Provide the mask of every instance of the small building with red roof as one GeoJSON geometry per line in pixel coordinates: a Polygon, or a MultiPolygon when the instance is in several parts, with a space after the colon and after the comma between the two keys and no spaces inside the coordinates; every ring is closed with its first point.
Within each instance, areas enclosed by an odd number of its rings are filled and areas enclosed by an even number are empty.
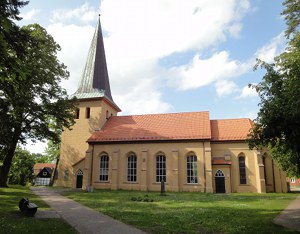
{"type": "Polygon", "coordinates": [[[37,163],[34,165],[33,172],[35,176],[34,183],[36,185],[49,185],[50,183],[51,178],[52,174],[53,173],[55,168],[55,164],[51,163],[37,163]]]}
{"type": "Polygon", "coordinates": [[[286,174],[280,170],[270,156],[267,149],[261,151],[255,150],[250,150],[246,141],[253,125],[252,120],[245,118],[212,120],[208,111],[175,113],[119,116],[121,110],[114,102],[111,93],[105,56],[100,20],[97,25],[88,56],[87,62],[77,91],[72,95],[78,99],[79,105],[75,115],[76,122],[72,129],[63,131],[61,145],[57,185],[90,190],[94,188],[99,189],[118,189],[152,191],[159,191],[161,187],[161,182],[164,182],[166,191],[187,191],[213,193],[252,192],[262,193],[267,192],[287,192],[286,174]]]}

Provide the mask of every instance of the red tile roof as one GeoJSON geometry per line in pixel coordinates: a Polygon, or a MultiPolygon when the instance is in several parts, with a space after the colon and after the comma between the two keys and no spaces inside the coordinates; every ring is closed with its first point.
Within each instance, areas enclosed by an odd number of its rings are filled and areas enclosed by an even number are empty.
{"type": "Polygon", "coordinates": [[[211,139],[211,134],[209,112],[187,112],[185,113],[158,114],[123,116],[112,116],[100,131],[95,132],[88,140],[88,142],[113,142],[136,141],[174,140],[211,139]]]}
{"type": "Polygon", "coordinates": [[[240,140],[246,140],[249,133],[249,130],[253,127],[253,123],[250,119],[244,118],[240,119],[232,119],[216,120],[212,120],[210,121],[211,125],[211,140],[214,141],[221,141],[240,140]]]}
{"type": "Polygon", "coordinates": [[[43,168],[47,167],[53,169],[55,168],[55,164],[51,163],[37,163],[35,164],[33,170],[34,168],[34,174],[38,174],[43,168]]]}

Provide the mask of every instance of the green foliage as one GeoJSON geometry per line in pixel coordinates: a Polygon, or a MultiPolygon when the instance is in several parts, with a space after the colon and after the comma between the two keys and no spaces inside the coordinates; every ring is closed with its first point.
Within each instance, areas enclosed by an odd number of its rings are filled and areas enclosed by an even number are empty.
{"type": "Polygon", "coordinates": [[[56,120],[57,122],[56,118],[53,118],[49,120],[49,128],[58,135],[58,139],[55,143],[52,139],[48,140],[47,147],[45,151],[45,153],[48,157],[52,159],[53,162],[53,160],[57,160],[59,159],[60,151],[60,147],[61,139],[62,129],[57,127],[56,120]]]}
{"type": "Polygon", "coordinates": [[[148,233],[234,233],[238,234],[243,233],[275,233],[298,233],[271,223],[276,215],[289,204],[291,200],[296,198],[298,194],[281,194],[277,193],[267,194],[239,194],[235,193],[229,194],[216,194],[179,192],[168,192],[168,196],[160,196],[160,192],[123,191],[99,190],[94,190],[93,193],[83,192],[67,192],[65,195],[89,207],[112,217],[120,221],[136,227],[148,233]],[[154,202],[141,202],[148,195],[153,198],[154,202]],[[132,202],[132,198],[136,199],[140,198],[141,201],[132,202]]]}
{"type": "Polygon", "coordinates": [[[14,184],[25,185],[32,182],[34,178],[33,171],[33,167],[35,163],[35,158],[34,156],[30,154],[30,152],[24,149],[17,147],[13,160],[9,175],[9,182],[10,184],[14,184]]]}
{"type": "Polygon", "coordinates": [[[77,233],[74,229],[61,219],[40,219],[28,217],[21,216],[18,206],[18,202],[24,197],[29,198],[29,200],[39,206],[38,210],[49,210],[48,205],[30,191],[28,187],[20,186],[11,186],[11,188],[0,188],[0,233],[10,234],[23,233],[63,234],[77,233]]]}
{"type": "MultiPolygon", "coordinates": [[[[16,145],[25,143],[27,139],[36,140],[50,139],[55,143],[59,143],[61,134],[49,127],[49,119],[55,119],[54,125],[56,129],[70,128],[74,123],[74,118],[73,114],[77,104],[75,99],[69,100],[66,91],[60,87],[60,80],[69,78],[69,73],[66,69],[66,66],[57,59],[57,53],[60,49],[59,45],[55,42],[52,36],[48,34],[44,28],[37,24],[30,25],[19,28],[9,19],[10,15],[4,14],[10,7],[17,9],[18,7],[23,6],[20,1],[6,1],[0,4],[0,13],[2,19],[11,25],[0,40],[0,47],[4,57],[1,53],[0,68],[0,152],[3,164],[0,173],[0,186],[6,186],[6,180],[10,168],[16,145]]],[[[12,18],[18,18],[18,9],[12,12],[12,18]]]]}
{"type": "Polygon", "coordinates": [[[270,149],[271,155],[286,172],[291,176],[300,177],[300,145],[299,141],[300,137],[300,71],[300,35],[297,30],[300,20],[299,14],[300,6],[300,1],[288,0],[284,3],[287,8],[282,14],[286,15],[286,19],[288,27],[285,35],[294,37],[289,41],[285,52],[274,58],[275,63],[269,64],[258,59],[255,69],[259,67],[265,69],[266,73],[258,85],[252,85],[256,90],[261,100],[260,105],[260,110],[254,126],[251,132],[249,140],[249,145],[251,149],[255,148],[260,149],[267,146],[270,149]]]}
{"type": "MultiPolygon", "coordinates": [[[[22,58],[24,51],[21,47],[19,41],[21,37],[19,28],[13,20],[20,20],[19,13],[19,8],[25,6],[29,1],[13,0],[15,1],[0,1],[0,55],[0,83],[4,82],[7,77],[9,72],[18,70],[18,65],[22,58]]],[[[9,141],[9,137],[11,133],[11,128],[7,128],[10,124],[7,114],[9,107],[3,100],[4,98],[4,93],[1,86],[0,87],[0,148],[0,160],[3,161],[4,157],[3,155],[4,147],[9,141]]]]}
{"type": "Polygon", "coordinates": [[[35,159],[35,162],[38,163],[49,163],[53,161],[53,159],[46,154],[38,153],[32,153],[32,155],[35,159]]]}
{"type": "Polygon", "coordinates": [[[147,194],[143,197],[145,198],[139,197],[131,197],[131,201],[144,202],[153,202],[154,200],[148,197],[150,196],[147,194]]]}
{"type": "Polygon", "coordinates": [[[0,82],[0,87],[3,91],[4,97],[2,100],[9,108],[6,114],[12,125],[20,129],[19,141],[23,143],[29,138],[36,140],[41,140],[48,137],[54,141],[59,141],[59,135],[48,127],[48,119],[55,116],[57,128],[69,127],[74,123],[73,118],[72,111],[75,106],[75,102],[68,99],[66,91],[60,87],[60,80],[68,78],[69,74],[64,64],[59,62],[56,56],[57,52],[60,48],[53,39],[40,25],[34,24],[32,25],[24,26],[21,31],[25,38],[23,38],[22,45],[25,50],[25,55],[22,61],[19,65],[19,71],[9,74],[4,82],[0,82]]]}
{"type": "Polygon", "coordinates": [[[283,4],[286,8],[285,9],[282,13],[285,17],[286,23],[288,27],[287,28],[285,32],[286,37],[290,37],[297,29],[300,23],[300,4],[299,0],[285,0],[283,4]]]}
{"type": "Polygon", "coordinates": [[[54,141],[49,140],[47,146],[46,150],[45,148],[45,153],[49,159],[53,159],[51,161],[57,160],[59,158],[60,152],[60,144],[56,143],[52,142],[54,141]]]}

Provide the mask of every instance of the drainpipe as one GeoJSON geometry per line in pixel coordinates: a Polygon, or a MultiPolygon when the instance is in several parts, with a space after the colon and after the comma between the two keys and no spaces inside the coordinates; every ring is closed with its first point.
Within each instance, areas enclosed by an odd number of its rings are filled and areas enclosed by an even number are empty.
{"type": "Polygon", "coordinates": [[[273,181],[273,187],[275,194],[276,192],[276,188],[275,179],[274,166],[274,161],[272,158],[272,167],[273,181]]]}
{"type": "Polygon", "coordinates": [[[206,189],[206,161],[205,152],[204,141],[202,142],[203,146],[203,153],[204,163],[203,161],[204,165],[204,192],[206,193],[207,192],[206,189]]]}
{"type": "Polygon", "coordinates": [[[90,183],[88,190],[88,192],[92,192],[93,188],[92,190],[92,185],[93,171],[93,163],[94,149],[94,143],[92,146],[92,151],[91,164],[91,168],[90,172],[91,170],[90,177],[90,182],[89,185],[90,183]]]}

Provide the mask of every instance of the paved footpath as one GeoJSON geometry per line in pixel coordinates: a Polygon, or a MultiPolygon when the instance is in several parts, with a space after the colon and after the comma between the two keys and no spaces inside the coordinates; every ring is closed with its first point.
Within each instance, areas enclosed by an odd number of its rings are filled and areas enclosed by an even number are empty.
{"type": "Polygon", "coordinates": [[[300,196],[298,196],[295,200],[288,205],[279,215],[277,215],[273,221],[273,223],[292,229],[297,230],[299,233],[300,231],[300,196]]]}
{"type": "Polygon", "coordinates": [[[100,213],[78,203],[59,194],[59,191],[43,187],[32,187],[31,189],[35,194],[39,196],[67,222],[76,229],[79,233],[86,234],[144,234],[146,233],[133,227],[127,225],[100,213]]]}

